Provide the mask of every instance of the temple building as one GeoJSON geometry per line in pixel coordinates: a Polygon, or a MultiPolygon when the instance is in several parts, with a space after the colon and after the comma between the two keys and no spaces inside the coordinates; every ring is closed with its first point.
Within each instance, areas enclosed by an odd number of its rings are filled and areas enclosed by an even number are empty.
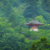
{"type": "Polygon", "coordinates": [[[31,27],[30,30],[31,31],[38,31],[38,28],[36,27],[43,25],[44,25],[44,24],[34,19],[34,20],[31,21],[25,24],[26,25],[31,27]]]}

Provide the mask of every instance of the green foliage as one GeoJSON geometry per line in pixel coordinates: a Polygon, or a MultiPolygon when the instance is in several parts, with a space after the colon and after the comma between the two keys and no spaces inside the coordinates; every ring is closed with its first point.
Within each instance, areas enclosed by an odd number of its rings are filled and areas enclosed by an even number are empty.
{"type": "Polygon", "coordinates": [[[33,43],[30,49],[31,50],[45,50],[50,49],[50,46],[49,47],[50,44],[49,44],[47,39],[45,38],[47,37],[44,37],[39,40],[41,41],[33,42],[33,43]],[[49,45],[47,45],[48,43],[49,45]]]}
{"type": "Polygon", "coordinates": [[[12,22],[12,27],[13,27],[17,25],[16,22],[17,22],[16,17],[12,12],[9,16],[9,20],[11,24],[12,22]]]}
{"type": "Polygon", "coordinates": [[[45,11],[50,12],[50,0],[46,0],[46,1],[45,0],[42,0],[42,5],[41,5],[42,7],[45,11]],[[43,6],[42,5],[43,5],[43,6]]]}
{"type": "Polygon", "coordinates": [[[12,48],[8,46],[6,46],[2,49],[5,50],[12,50],[12,48]]]}
{"type": "Polygon", "coordinates": [[[37,20],[41,22],[44,23],[46,23],[46,20],[42,17],[44,16],[39,15],[41,16],[37,16],[36,19],[37,20]],[[39,20],[39,19],[40,19],[41,20],[39,20]]]}
{"type": "Polygon", "coordinates": [[[38,50],[50,50],[50,48],[49,47],[50,47],[50,42],[48,42],[48,40],[50,41],[50,10],[49,7],[50,7],[50,3],[49,3],[50,1],[48,0],[45,1],[45,0],[26,0],[24,1],[24,0],[0,0],[0,50],[28,50],[29,49],[29,50],[37,50],[38,49],[38,50]],[[34,15],[36,20],[37,20],[45,24],[44,25],[39,27],[39,31],[38,32],[31,31],[29,30],[31,28],[25,25],[25,23],[26,23],[34,19],[34,15]],[[41,37],[45,36],[44,38],[41,38],[41,37]],[[35,41],[38,41],[37,43],[35,41]],[[47,37],[46,39],[45,37],[47,37]],[[32,42],[34,43],[32,44],[32,42]],[[31,46],[31,44],[33,45],[31,46]],[[47,39],[48,38],[48,40],[47,39]],[[48,6],[47,5],[48,5],[48,6]],[[40,38],[41,38],[41,39],[40,38]],[[39,39],[40,39],[40,40],[39,39]],[[38,40],[39,40],[39,41],[38,40]],[[33,41],[34,41],[34,42],[33,41]],[[48,47],[49,46],[49,47],[48,47]],[[31,48],[30,47],[31,47],[31,48]],[[30,49],[29,48],[30,48],[30,49]],[[45,49],[46,48],[46,49],[45,49]]]}
{"type": "Polygon", "coordinates": [[[34,41],[33,44],[29,50],[37,50],[37,47],[34,41]]]}
{"type": "MultiPolygon", "coordinates": [[[[49,15],[50,16],[50,14],[49,11],[47,10],[46,12],[45,9],[47,7],[47,3],[49,4],[50,1],[48,0],[47,1],[44,0],[27,0],[26,4],[27,3],[27,7],[26,10],[25,10],[24,15],[26,17],[28,18],[29,17],[33,18],[35,16],[35,17],[41,15],[44,17],[44,19],[48,21],[50,19],[49,15]],[[42,6],[45,8],[42,8],[42,6]],[[43,4],[45,4],[44,6],[43,4]],[[44,1],[44,2],[43,2],[44,1]],[[45,2],[45,3],[44,2],[45,2]],[[46,2],[47,2],[47,3],[46,2]],[[41,6],[42,5],[42,6],[41,6]],[[46,7],[45,6],[46,6],[46,7]],[[48,11],[48,12],[47,11],[48,11]]],[[[50,7],[49,5],[48,7],[50,7]]]]}

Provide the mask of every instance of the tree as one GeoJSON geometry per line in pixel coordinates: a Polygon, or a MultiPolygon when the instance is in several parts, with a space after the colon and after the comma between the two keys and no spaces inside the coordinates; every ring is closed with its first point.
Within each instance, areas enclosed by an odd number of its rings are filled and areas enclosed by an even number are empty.
{"type": "Polygon", "coordinates": [[[14,50],[10,47],[8,46],[6,46],[2,48],[4,49],[2,50],[14,50]]]}
{"type": "Polygon", "coordinates": [[[42,5],[41,5],[44,10],[50,13],[50,0],[41,0],[42,1],[42,5]],[[43,6],[42,5],[43,5],[43,6]]]}
{"type": "Polygon", "coordinates": [[[12,27],[16,26],[17,24],[17,19],[15,15],[13,14],[15,13],[11,13],[9,16],[9,22],[12,23],[12,27]]]}
{"type": "Polygon", "coordinates": [[[41,50],[45,50],[50,48],[50,44],[46,37],[43,37],[40,39],[41,40],[34,43],[34,41],[30,49],[31,50],[38,50],[36,49],[41,50]],[[49,44],[49,45],[48,46],[48,44],[49,44]]]}
{"type": "Polygon", "coordinates": [[[25,9],[24,16],[27,17],[32,17],[32,19],[35,15],[35,13],[38,14],[37,12],[38,6],[37,8],[38,1],[36,0],[26,0],[27,6],[26,11],[25,9]]]}
{"type": "Polygon", "coordinates": [[[34,41],[33,44],[29,50],[37,50],[37,47],[34,41]]]}

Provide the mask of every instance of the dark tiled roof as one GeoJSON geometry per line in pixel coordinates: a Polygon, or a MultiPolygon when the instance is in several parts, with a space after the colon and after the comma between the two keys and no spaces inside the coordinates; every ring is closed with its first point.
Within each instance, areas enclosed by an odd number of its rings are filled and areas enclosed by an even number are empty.
{"type": "Polygon", "coordinates": [[[37,21],[37,20],[33,20],[27,23],[25,24],[44,24],[40,22],[37,21]]]}

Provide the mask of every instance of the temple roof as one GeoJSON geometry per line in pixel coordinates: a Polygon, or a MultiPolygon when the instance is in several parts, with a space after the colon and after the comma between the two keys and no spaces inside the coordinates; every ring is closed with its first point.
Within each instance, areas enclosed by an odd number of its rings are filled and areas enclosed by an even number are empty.
{"type": "Polygon", "coordinates": [[[33,24],[38,24],[42,25],[44,24],[36,20],[33,20],[27,23],[26,24],[26,25],[33,24]]]}

